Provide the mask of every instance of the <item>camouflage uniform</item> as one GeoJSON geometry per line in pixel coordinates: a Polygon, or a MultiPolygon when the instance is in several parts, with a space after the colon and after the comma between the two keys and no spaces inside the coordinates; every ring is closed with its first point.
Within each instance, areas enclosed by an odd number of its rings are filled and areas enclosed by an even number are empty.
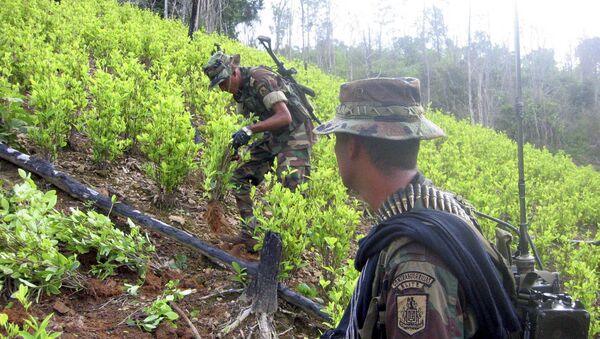
{"type": "MultiPolygon", "coordinates": [[[[473,336],[478,328],[476,317],[458,280],[443,259],[426,246],[407,237],[401,237],[391,241],[379,255],[370,291],[370,299],[364,319],[358,320],[359,299],[368,293],[361,293],[367,265],[363,266],[353,297],[342,322],[347,320],[346,327],[327,332],[324,338],[371,338],[375,334],[392,338],[468,338],[473,336]]],[[[446,136],[440,128],[424,117],[424,110],[420,104],[419,81],[413,78],[396,78],[392,79],[371,79],[355,81],[342,85],[340,92],[340,103],[335,118],[314,129],[317,134],[341,133],[395,140],[420,139],[431,139],[446,136]]],[[[497,267],[503,267],[501,274],[505,286],[514,291],[514,282],[502,257],[481,235],[475,220],[471,216],[469,209],[452,194],[435,188],[432,183],[418,174],[408,186],[393,194],[382,204],[377,213],[380,224],[396,215],[409,212],[414,209],[424,210],[429,209],[440,210],[459,216],[467,226],[475,229],[476,237],[497,267]]]]}
{"type": "MultiPolygon", "coordinates": [[[[461,285],[442,259],[425,246],[405,236],[394,241],[379,256],[377,277],[373,287],[373,294],[379,297],[384,306],[379,305],[379,309],[385,309],[382,319],[378,319],[379,313],[374,311],[369,314],[373,319],[366,320],[367,326],[363,327],[365,333],[371,333],[376,322],[387,324],[395,324],[395,326],[385,326],[387,337],[392,338],[471,338],[477,330],[476,318],[468,304],[461,285]]],[[[439,190],[420,175],[407,187],[388,198],[377,213],[380,223],[394,215],[408,212],[415,208],[420,209],[427,208],[445,211],[460,216],[471,227],[476,228],[469,211],[450,193],[439,190]]],[[[495,256],[497,255],[482,237],[482,243],[495,256]]]]}
{"type": "Polygon", "coordinates": [[[249,146],[250,160],[242,164],[234,173],[233,181],[237,187],[234,193],[241,216],[245,219],[252,216],[252,204],[249,194],[252,185],[258,185],[270,169],[275,158],[277,159],[277,174],[284,186],[294,190],[310,173],[310,153],[311,147],[314,142],[313,126],[306,109],[301,104],[297,96],[293,93],[280,76],[263,67],[249,68],[240,67],[243,79],[242,89],[233,97],[238,104],[238,112],[248,117],[253,112],[261,121],[269,118],[272,114],[271,109],[264,104],[271,105],[276,102],[269,102],[269,96],[275,93],[283,93],[285,97],[280,97],[287,105],[292,117],[292,123],[278,130],[264,133],[263,137],[249,146]]]}
{"type": "Polygon", "coordinates": [[[313,126],[307,110],[301,103],[299,98],[281,77],[265,67],[239,67],[240,55],[226,55],[219,51],[214,54],[203,68],[204,73],[212,80],[208,88],[214,87],[232,75],[235,68],[239,68],[241,74],[242,82],[240,89],[234,94],[234,99],[238,104],[238,113],[248,117],[252,114],[262,121],[266,120],[274,114],[271,109],[276,102],[284,102],[289,110],[292,120],[290,124],[273,131],[264,132],[261,138],[249,146],[250,159],[239,167],[234,173],[232,180],[236,187],[234,193],[241,217],[247,221],[252,215],[252,202],[250,198],[250,192],[252,185],[259,185],[263,180],[265,175],[271,168],[274,160],[278,159],[276,173],[286,188],[294,189],[307,178],[310,172],[310,149],[315,140],[313,132],[313,126]]]}

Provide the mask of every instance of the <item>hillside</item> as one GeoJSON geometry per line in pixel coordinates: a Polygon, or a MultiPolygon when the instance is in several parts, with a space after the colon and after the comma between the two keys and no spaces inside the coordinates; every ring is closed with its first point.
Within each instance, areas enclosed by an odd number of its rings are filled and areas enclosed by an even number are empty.
{"type": "MultiPolygon", "coordinates": [[[[207,92],[208,79],[201,74],[201,65],[207,60],[217,41],[226,52],[241,54],[242,65],[273,64],[267,54],[219,36],[196,33],[192,42],[186,36],[187,29],[176,21],[164,21],[149,12],[108,0],[34,0],[25,2],[3,1],[0,10],[0,87],[2,122],[1,139],[39,157],[50,159],[61,170],[102,193],[182,229],[215,246],[239,255],[239,249],[229,247],[208,226],[206,211],[212,210],[209,201],[221,196],[223,231],[235,231],[239,225],[227,180],[236,164],[221,162],[231,135],[243,122],[230,111],[230,97],[218,91],[207,92]]],[[[34,283],[32,289],[41,295],[30,311],[41,321],[49,312],[56,312],[47,328],[63,332],[65,337],[91,333],[96,337],[190,337],[189,326],[179,317],[176,331],[165,325],[149,332],[127,324],[127,318],[141,319],[141,310],[166,291],[169,280],[180,280],[180,288],[197,290],[178,302],[203,337],[215,334],[245,306],[238,291],[218,295],[213,293],[242,288],[237,280],[245,274],[210,264],[205,258],[163,236],[149,232],[150,242],[156,246],[156,253],[148,256],[146,277],[124,267],[102,278],[89,268],[100,258],[78,257],[84,288],[63,287],[56,293],[34,283]],[[140,284],[140,295],[127,294],[125,284],[140,284]]],[[[322,303],[334,320],[338,320],[351,293],[356,273],[349,258],[354,257],[355,239],[367,230],[371,221],[360,202],[350,198],[337,175],[332,139],[321,138],[313,150],[311,181],[292,194],[271,177],[256,192],[255,214],[259,216],[260,237],[267,228],[281,233],[284,246],[281,281],[322,303]]],[[[600,333],[599,248],[572,240],[599,240],[600,204],[600,174],[590,167],[576,167],[568,156],[525,146],[528,218],[532,237],[547,269],[561,271],[566,291],[582,300],[593,316],[593,333],[600,333]]],[[[483,212],[518,224],[516,145],[504,135],[433,111],[427,114],[449,134],[446,140],[424,143],[419,168],[439,186],[462,195],[483,212]]],[[[341,80],[295,62],[285,62],[299,70],[298,80],[317,91],[313,102],[322,121],[334,114],[341,80]]],[[[320,322],[282,302],[275,320],[282,337],[315,337],[319,334],[320,322]]],[[[11,294],[20,283],[16,275],[6,270],[0,272],[0,304],[8,309],[11,294]]],[[[20,181],[15,168],[3,162],[0,167],[5,191],[20,181]]],[[[55,209],[68,215],[73,205],[88,211],[89,207],[60,193],[55,209]]],[[[255,330],[251,321],[240,327],[242,337],[255,330]]],[[[129,229],[125,220],[112,216],[119,229],[129,229]]],[[[492,237],[494,225],[484,222],[486,236],[492,237]]],[[[42,191],[53,189],[38,179],[34,180],[42,191]]],[[[5,233],[12,229],[9,223],[0,224],[5,233]]]]}

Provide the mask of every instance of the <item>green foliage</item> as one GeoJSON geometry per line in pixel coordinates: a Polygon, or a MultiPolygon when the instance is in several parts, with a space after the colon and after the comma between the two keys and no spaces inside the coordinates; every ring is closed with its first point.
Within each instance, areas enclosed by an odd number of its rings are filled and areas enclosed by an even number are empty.
{"type": "Polygon", "coordinates": [[[126,234],[115,228],[107,217],[92,211],[85,213],[74,209],[70,215],[64,215],[54,209],[57,200],[56,191],[40,192],[29,175],[20,169],[20,174],[25,182],[15,185],[10,192],[0,191],[0,217],[3,222],[0,226],[0,281],[10,279],[27,285],[37,291],[38,298],[43,291],[49,294],[58,294],[63,286],[77,289],[82,287],[77,256],[95,250],[97,263],[91,267],[91,273],[103,279],[112,274],[119,267],[129,267],[144,276],[149,253],[153,251],[153,247],[145,237],[140,234],[139,228],[130,222],[131,233],[126,234]]]}
{"type": "Polygon", "coordinates": [[[67,78],[62,76],[57,76],[52,73],[47,76],[36,80],[32,80],[32,91],[30,95],[30,103],[36,111],[34,118],[35,128],[31,129],[30,134],[31,138],[45,151],[45,156],[54,158],[59,150],[66,146],[68,137],[71,127],[70,123],[72,113],[75,109],[75,104],[71,99],[67,97],[67,78]]]}
{"type": "Polygon", "coordinates": [[[11,298],[17,299],[23,306],[26,312],[27,311],[28,311],[32,303],[28,299],[28,294],[29,290],[27,285],[25,284],[20,284],[18,290],[14,292],[11,296],[11,298]]]}
{"type": "Polygon", "coordinates": [[[17,88],[9,83],[6,79],[0,76],[0,142],[1,142],[13,147],[18,147],[17,134],[22,133],[26,133],[28,129],[33,123],[30,115],[22,107],[23,101],[22,97],[18,92],[17,88]]]}
{"type": "Polygon", "coordinates": [[[141,286],[139,285],[134,285],[126,283],[124,285],[127,293],[133,296],[137,296],[138,295],[138,291],[141,286]]]}
{"type": "MultiPolygon", "coordinates": [[[[342,267],[347,259],[351,244],[355,237],[355,229],[360,219],[358,210],[357,201],[349,199],[341,179],[335,170],[336,162],[333,150],[334,139],[323,139],[314,147],[314,152],[320,155],[314,162],[314,169],[310,178],[309,186],[311,211],[311,218],[310,235],[311,245],[316,249],[317,257],[323,266],[336,270],[342,267]]],[[[328,269],[323,272],[332,282],[338,277],[328,269]]]]}
{"type": "MultiPolygon", "coordinates": [[[[0,327],[4,328],[8,336],[6,337],[0,334],[0,338],[16,338],[17,337],[25,339],[52,339],[57,338],[63,333],[57,332],[47,332],[46,329],[53,315],[53,313],[46,316],[42,322],[38,323],[37,319],[34,316],[30,315],[29,319],[26,319],[22,329],[19,325],[8,322],[8,317],[5,313],[0,313],[0,327]]],[[[32,303],[28,299],[29,290],[26,284],[19,285],[19,290],[10,297],[17,299],[22,304],[27,312],[32,303]]]]}
{"type": "Polygon", "coordinates": [[[178,280],[170,280],[167,284],[163,294],[156,299],[150,306],[145,308],[144,311],[146,317],[141,320],[128,319],[128,325],[135,325],[144,330],[150,332],[157,328],[161,321],[165,320],[172,324],[173,321],[178,319],[179,315],[175,312],[173,310],[169,304],[169,302],[175,302],[181,300],[185,296],[195,292],[192,290],[177,290],[178,280]]]}
{"type": "Polygon", "coordinates": [[[246,269],[236,262],[232,262],[232,267],[235,272],[235,274],[231,279],[232,281],[237,282],[245,286],[247,285],[248,275],[246,269]]]}
{"type": "Polygon", "coordinates": [[[189,172],[196,167],[194,160],[198,150],[198,146],[194,142],[195,129],[190,125],[190,116],[188,112],[184,111],[184,107],[180,89],[174,79],[169,80],[163,79],[156,79],[155,84],[158,94],[155,101],[150,108],[151,114],[150,120],[144,127],[143,131],[138,137],[142,151],[149,160],[145,167],[146,173],[159,184],[162,193],[171,194],[175,188],[182,183],[189,172]]]}
{"type": "Polygon", "coordinates": [[[317,289],[313,286],[305,283],[300,283],[297,287],[298,292],[299,292],[303,295],[309,298],[316,298],[318,294],[318,293],[317,289]]]}
{"type": "Polygon", "coordinates": [[[175,254],[174,258],[174,262],[169,266],[173,267],[171,268],[183,270],[187,268],[188,266],[188,257],[185,255],[179,254],[175,254]]]}
{"type": "MultiPolygon", "coordinates": [[[[599,314],[598,295],[591,292],[590,286],[600,286],[600,278],[597,273],[600,254],[597,248],[571,243],[575,239],[599,240],[596,224],[600,224],[600,215],[597,208],[600,204],[600,174],[589,167],[577,168],[566,154],[553,155],[545,149],[539,151],[527,144],[524,151],[529,230],[546,269],[561,272],[568,292],[583,301],[591,314],[599,314]]],[[[501,217],[514,225],[518,224],[519,208],[518,202],[516,144],[501,134],[485,128],[473,126],[466,128],[466,124],[440,112],[428,112],[429,116],[446,131],[449,136],[447,140],[423,143],[420,154],[420,169],[437,184],[464,197],[485,214],[501,217]]],[[[492,240],[494,224],[482,222],[487,238],[492,240]]],[[[600,332],[600,323],[592,316],[592,333],[600,332]]]]}
{"type": "Polygon", "coordinates": [[[90,92],[93,97],[92,103],[93,107],[83,115],[84,129],[91,141],[92,147],[92,159],[97,163],[101,163],[112,160],[123,153],[124,149],[129,146],[131,140],[121,138],[126,130],[125,119],[121,112],[126,103],[126,93],[122,88],[124,84],[110,74],[101,70],[97,70],[94,77],[91,81],[90,92]]]}
{"type": "Polygon", "coordinates": [[[329,327],[334,327],[342,318],[344,311],[350,300],[357,280],[360,273],[354,269],[354,260],[348,260],[346,264],[336,269],[329,267],[324,268],[329,271],[332,275],[338,277],[333,285],[331,280],[324,278],[320,279],[319,283],[322,288],[328,291],[327,294],[328,302],[326,303],[324,311],[330,315],[332,319],[332,323],[325,323],[329,327]]]}
{"type": "Polygon", "coordinates": [[[22,331],[18,334],[24,339],[52,339],[60,337],[62,333],[60,332],[47,332],[46,327],[48,326],[51,319],[54,313],[51,313],[45,317],[43,321],[38,323],[37,319],[31,315],[29,319],[25,319],[25,324],[22,331]]]}
{"type": "MultiPolygon", "coordinates": [[[[268,173],[265,177],[268,190],[262,198],[262,200],[255,203],[253,207],[253,213],[258,222],[258,239],[265,237],[263,233],[268,230],[279,233],[281,237],[283,248],[280,266],[280,277],[286,277],[294,269],[301,267],[305,265],[302,255],[308,246],[309,242],[308,232],[309,224],[308,200],[303,195],[307,188],[307,184],[300,184],[295,191],[290,190],[282,185],[277,179],[276,175],[272,173],[268,173]]],[[[256,202],[256,190],[254,188],[251,195],[256,202]]]]}
{"type": "Polygon", "coordinates": [[[208,93],[205,99],[205,105],[201,110],[201,115],[206,122],[200,128],[200,132],[204,141],[201,146],[201,150],[202,156],[200,160],[200,166],[203,170],[204,175],[203,186],[206,199],[214,201],[218,201],[225,196],[227,192],[233,188],[231,181],[233,175],[233,171],[237,168],[239,162],[232,161],[233,151],[231,147],[231,135],[241,126],[249,122],[247,121],[239,122],[240,118],[227,110],[226,106],[228,102],[223,95],[217,95],[215,91],[208,93]]]}
{"type": "Polygon", "coordinates": [[[91,267],[91,273],[102,279],[112,275],[118,267],[127,267],[135,271],[143,278],[146,271],[146,264],[149,259],[149,253],[154,252],[154,247],[146,237],[141,234],[140,228],[128,219],[128,225],[130,229],[129,235],[114,227],[110,219],[104,215],[93,211],[84,212],[79,210],[72,210],[70,216],[53,216],[56,225],[52,231],[52,235],[59,241],[64,244],[66,250],[74,253],[83,254],[95,250],[97,263],[91,267]]]}
{"type": "Polygon", "coordinates": [[[111,67],[114,71],[119,81],[119,90],[117,93],[121,95],[123,100],[120,109],[120,115],[124,121],[125,125],[125,134],[128,140],[133,143],[137,143],[137,136],[143,131],[144,127],[150,118],[150,107],[153,101],[147,99],[153,97],[154,93],[153,83],[151,79],[151,75],[134,55],[125,56],[115,52],[111,54],[111,67]]]}

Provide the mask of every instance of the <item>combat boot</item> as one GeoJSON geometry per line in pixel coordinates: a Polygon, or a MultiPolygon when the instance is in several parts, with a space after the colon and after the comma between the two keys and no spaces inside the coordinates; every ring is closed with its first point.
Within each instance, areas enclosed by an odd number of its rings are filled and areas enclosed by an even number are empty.
{"type": "Polygon", "coordinates": [[[240,234],[232,236],[227,235],[223,235],[219,238],[224,241],[231,244],[233,246],[243,244],[247,253],[256,253],[258,252],[254,249],[258,242],[252,236],[249,232],[243,230],[240,234]]]}
{"type": "Polygon", "coordinates": [[[243,222],[242,227],[240,234],[233,236],[229,236],[225,235],[221,236],[222,240],[232,244],[232,245],[243,244],[245,248],[248,253],[256,253],[258,252],[254,249],[258,242],[253,237],[254,230],[256,226],[256,218],[252,217],[243,222]]]}

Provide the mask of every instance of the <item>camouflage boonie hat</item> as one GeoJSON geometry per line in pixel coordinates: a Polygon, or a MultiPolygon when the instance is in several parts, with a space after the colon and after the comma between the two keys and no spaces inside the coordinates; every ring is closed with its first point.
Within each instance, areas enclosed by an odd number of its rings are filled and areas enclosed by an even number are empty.
{"type": "Polygon", "coordinates": [[[212,55],[206,64],[202,68],[203,72],[209,77],[210,83],[207,89],[212,89],[212,88],[230,77],[233,71],[233,67],[238,67],[240,62],[240,55],[236,54],[231,56],[225,54],[221,51],[218,51],[212,55]]]}
{"type": "Polygon", "coordinates": [[[421,139],[421,140],[445,137],[443,130],[432,122],[424,117],[424,110],[420,102],[420,89],[419,80],[415,78],[406,77],[402,78],[378,78],[359,80],[346,83],[341,86],[339,96],[340,104],[333,119],[315,128],[314,133],[319,134],[344,133],[394,140],[421,139]]]}

